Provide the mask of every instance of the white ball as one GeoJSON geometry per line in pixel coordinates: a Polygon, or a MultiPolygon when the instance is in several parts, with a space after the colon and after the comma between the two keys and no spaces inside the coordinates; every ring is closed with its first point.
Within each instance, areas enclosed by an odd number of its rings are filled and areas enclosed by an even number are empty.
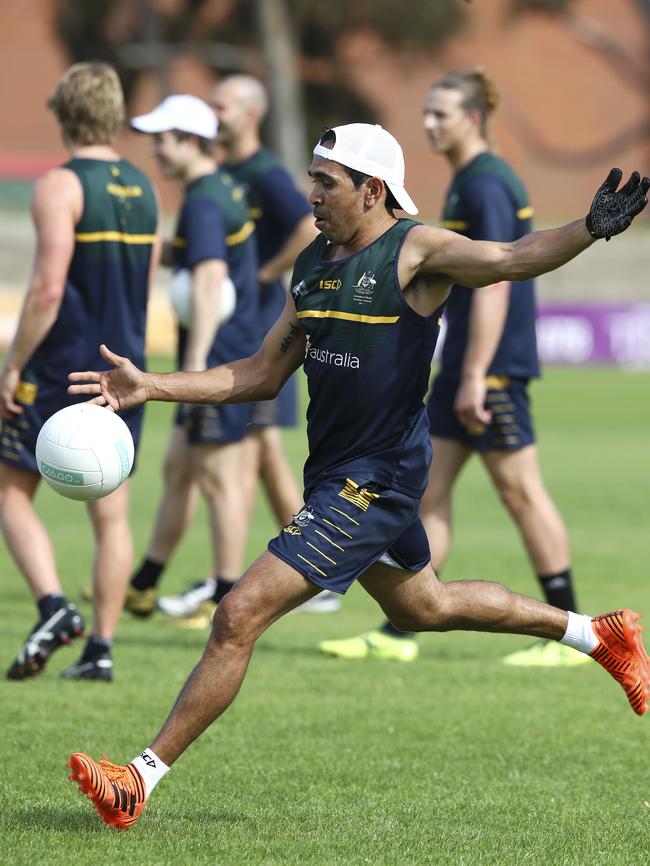
{"type": "Polygon", "coordinates": [[[63,408],[51,416],[44,424],[39,433],[35,450],[36,461],[40,474],[54,491],[74,500],[94,500],[105,496],[114,491],[129,475],[134,461],[134,443],[128,427],[120,417],[111,411],[95,404],[80,403],[63,408]]]}
{"type": "MultiPolygon", "coordinates": [[[[189,327],[191,323],[191,302],[192,272],[187,269],[181,269],[175,272],[170,282],[170,300],[179,322],[184,327],[189,327]]],[[[236,304],[236,289],[231,279],[227,277],[222,280],[220,295],[219,327],[231,318],[234,312],[236,304]]]]}

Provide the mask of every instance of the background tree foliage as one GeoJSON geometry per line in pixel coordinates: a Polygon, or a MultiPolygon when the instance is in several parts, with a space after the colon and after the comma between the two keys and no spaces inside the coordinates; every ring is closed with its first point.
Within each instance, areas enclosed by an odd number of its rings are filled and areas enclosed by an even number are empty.
{"type": "MultiPolygon", "coordinates": [[[[465,14],[461,0],[430,0],[409,4],[407,15],[395,0],[327,0],[283,0],[292,31],[291,36],[297,55],[297,67],[303,84],[309,137],[325,115],[334,123],[352,119],[376,120],[372,107],[350,88],[343,69],[336,63],[337,45],[342,37],[358,31],[371,31],[396,50],[434,51],[462,27],[465,14]],[[310,106],[317,106],[319,121],[310,118],[310,106]]],[[[261,55],[254,72],[263,71],[259,24],[259,5],[264,0],[243,0],[221,4],[222,14],[209,13],[213,0],[179,0],[159,5],[145,0],[127,3],[122,0],[94,0],[90,3],[80,3],[76,0],[59,0],[56,18],[57,31],[73,62],[97,58],[112,63],[120,73],[128,102],[142,69],[131,62],[132,53],[125,50],[129,43],[149,44],[157,42],[167,44],[167,62],[176,53],[195,52],[198,57],[209,43],[236,46],[240,53],[242,67],[250,66],[255,52],[261,55]]],[[[216,51],[209,58],[216,73],[232,72],[239,65],[230,52],[225,52],[222,64],[216,51]]]]}
{"type": "MultiPolygon", "coordinates": [[[[409,56],[419,53],[435,54],[467,24],[468,7],[463,0],[423,0],[405,5],[393,0],[219,0],[96,0],[80,4],[79,0],[57,0],[56,29],[72,61],[99,59],[112,63],[120,74],[128,103],[139,77],[145,69],[157,71],[162,95],[169,90],[169,64],[175,56],[190,54],[202,59],[219,74],[246,70],[267,80],[274,106],[281,106],[281,112],[271,113],[268,131],[270,142],[290,163],[303,163],[297,152],[317,136],[324,122],[331,125],[352,120],[377,122],[375,108],[351,87],[340,59],[342,40],[360,33],[370,33],[381,39],[388,49],[409,56]],[[275,27],[269,27],[269,10],[274,9],[275,27]]],[[[622,43],[612,32],[588,15],[588,5],[568,0],[510,0],[506,7],[504,24],[517,22],[523,15],[549,15],[570,32],[576,43],[593,51],[612,73],[643,94],[650,92],[650,0],[617,0],[635,5],[641,30],[647,37],[645,52],[622,43]]],[[[513,107],[510,118],[514,131],[541,161],[553,164],[584,164],[625,148],[630,143],[650,136],[650,102],[648,116],[604,133],[603,141],[588,151],[573,152],[560,144],[549,143],[523,108],[513,107]]]]}

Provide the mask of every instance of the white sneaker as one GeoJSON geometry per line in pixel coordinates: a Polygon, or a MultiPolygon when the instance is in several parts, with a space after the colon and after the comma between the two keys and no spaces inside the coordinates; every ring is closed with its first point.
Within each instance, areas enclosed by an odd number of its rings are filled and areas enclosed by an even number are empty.
{"type": "Polygon", "coordinates": [[[183,593],[172,596],[163,596],[158,599],[157,604],[158,609],[170,616],[178,618],[186,618],[195,615],[199,610],[204,602],[212,600],[216,586],[216,581],[212,578],[194,584],[183,593]]]}
{"type": "Polygon", "coordinates": [[[334,612],[340,609],[341,605],[341,600],[339,595],[331,591],[323,590],[323,591],[294,609],[294,612],[325,613],[334,612]]]}

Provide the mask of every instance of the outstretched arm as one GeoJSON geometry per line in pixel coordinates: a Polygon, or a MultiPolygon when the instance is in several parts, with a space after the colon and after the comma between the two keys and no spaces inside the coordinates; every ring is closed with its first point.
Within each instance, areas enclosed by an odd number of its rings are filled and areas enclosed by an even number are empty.
{"type": "Polygon", "coordinates": [[[571,260],[591,245],[598,238],[608,238],[625,230],[646,205],[650,179],[644,177],[642,181],[636,171],[620,190],[616,190],[621,177],[621,171],[614,168],[597,192],[586,220],[581,219],[560,228],[531,233],[512,243],[498,243],[470,240],[452,232],[421,226],[415,228],[407,237],[399,263],[401,285],[406,285],[415,277],[422,275],[445,275],[450,283],[457,282],[468,286],[477,287],[504,281],[522,281],[556,269],[571,260]]]}
{"type": "Polygon", "coordinates": [[[93,396],[91,402],[107,406],[115,411],[122,411],[150,400],[208,404],[262,401],[274,398],[286,380],[301,364],[304,358],[306,336],[297,318],[293,299],[288,297],[283,313],[269,332],[261,348],[253,356],[199,372],[179,372],[162,374],[142,372],[127,359],[114,354],[105,345],[100,348],[102,356],[113,365],[115,369],[104,372],[90,371],[70,373],[69,379],[73,384],[68,389],[70,394],[83,394],[93,396]]]}
{"type": "Polygon", "coordinates": [[[479,287],[506,281],[522,281],[556,269],[569,261],[586,249],[594,242],[586,227],[584,219],[560,228],[535,232],[511,243],[501,243],[482,241],[472,241],[453,232],[421,226],[414,229],[404,246],[404,253],[414,251],[418,257],[413,264],[415,273],[419,275],[445,275],[450,283],[458,283],[472,287],[479,287]]]}

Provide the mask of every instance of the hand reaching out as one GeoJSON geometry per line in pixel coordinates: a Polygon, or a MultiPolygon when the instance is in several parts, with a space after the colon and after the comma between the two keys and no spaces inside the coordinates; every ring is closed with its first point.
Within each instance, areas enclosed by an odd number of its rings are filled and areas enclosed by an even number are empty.
{"type": "Polygon", "coordinates": [[[100,347],[100,353],[104,359],[113,365],[114,369],[106,371],[78,371],[70,373],[68,377],[73,384],[68,387],[68,393],[76,395],[97,395],[88,402],[107,407],[113,411],[123,411],[146,402],[148,398],[146,383],[148,375],[134,366],[130,359],[114,354],[103,343],[100,347]]]}
{"type": "Polygon", "coordinates": [[[638,172],[633,172],[626,184],[617,190],[623,174],[619,168],[613,168],[606,179],[597,191],[586,219],[587,227],[592,237],[599,239],[604,237],[607,241],[613,236],[626,230],[635,218],[647,205],[647,194],[650,187],[650,180],[647,176],[641,179],[638,172]]]}

